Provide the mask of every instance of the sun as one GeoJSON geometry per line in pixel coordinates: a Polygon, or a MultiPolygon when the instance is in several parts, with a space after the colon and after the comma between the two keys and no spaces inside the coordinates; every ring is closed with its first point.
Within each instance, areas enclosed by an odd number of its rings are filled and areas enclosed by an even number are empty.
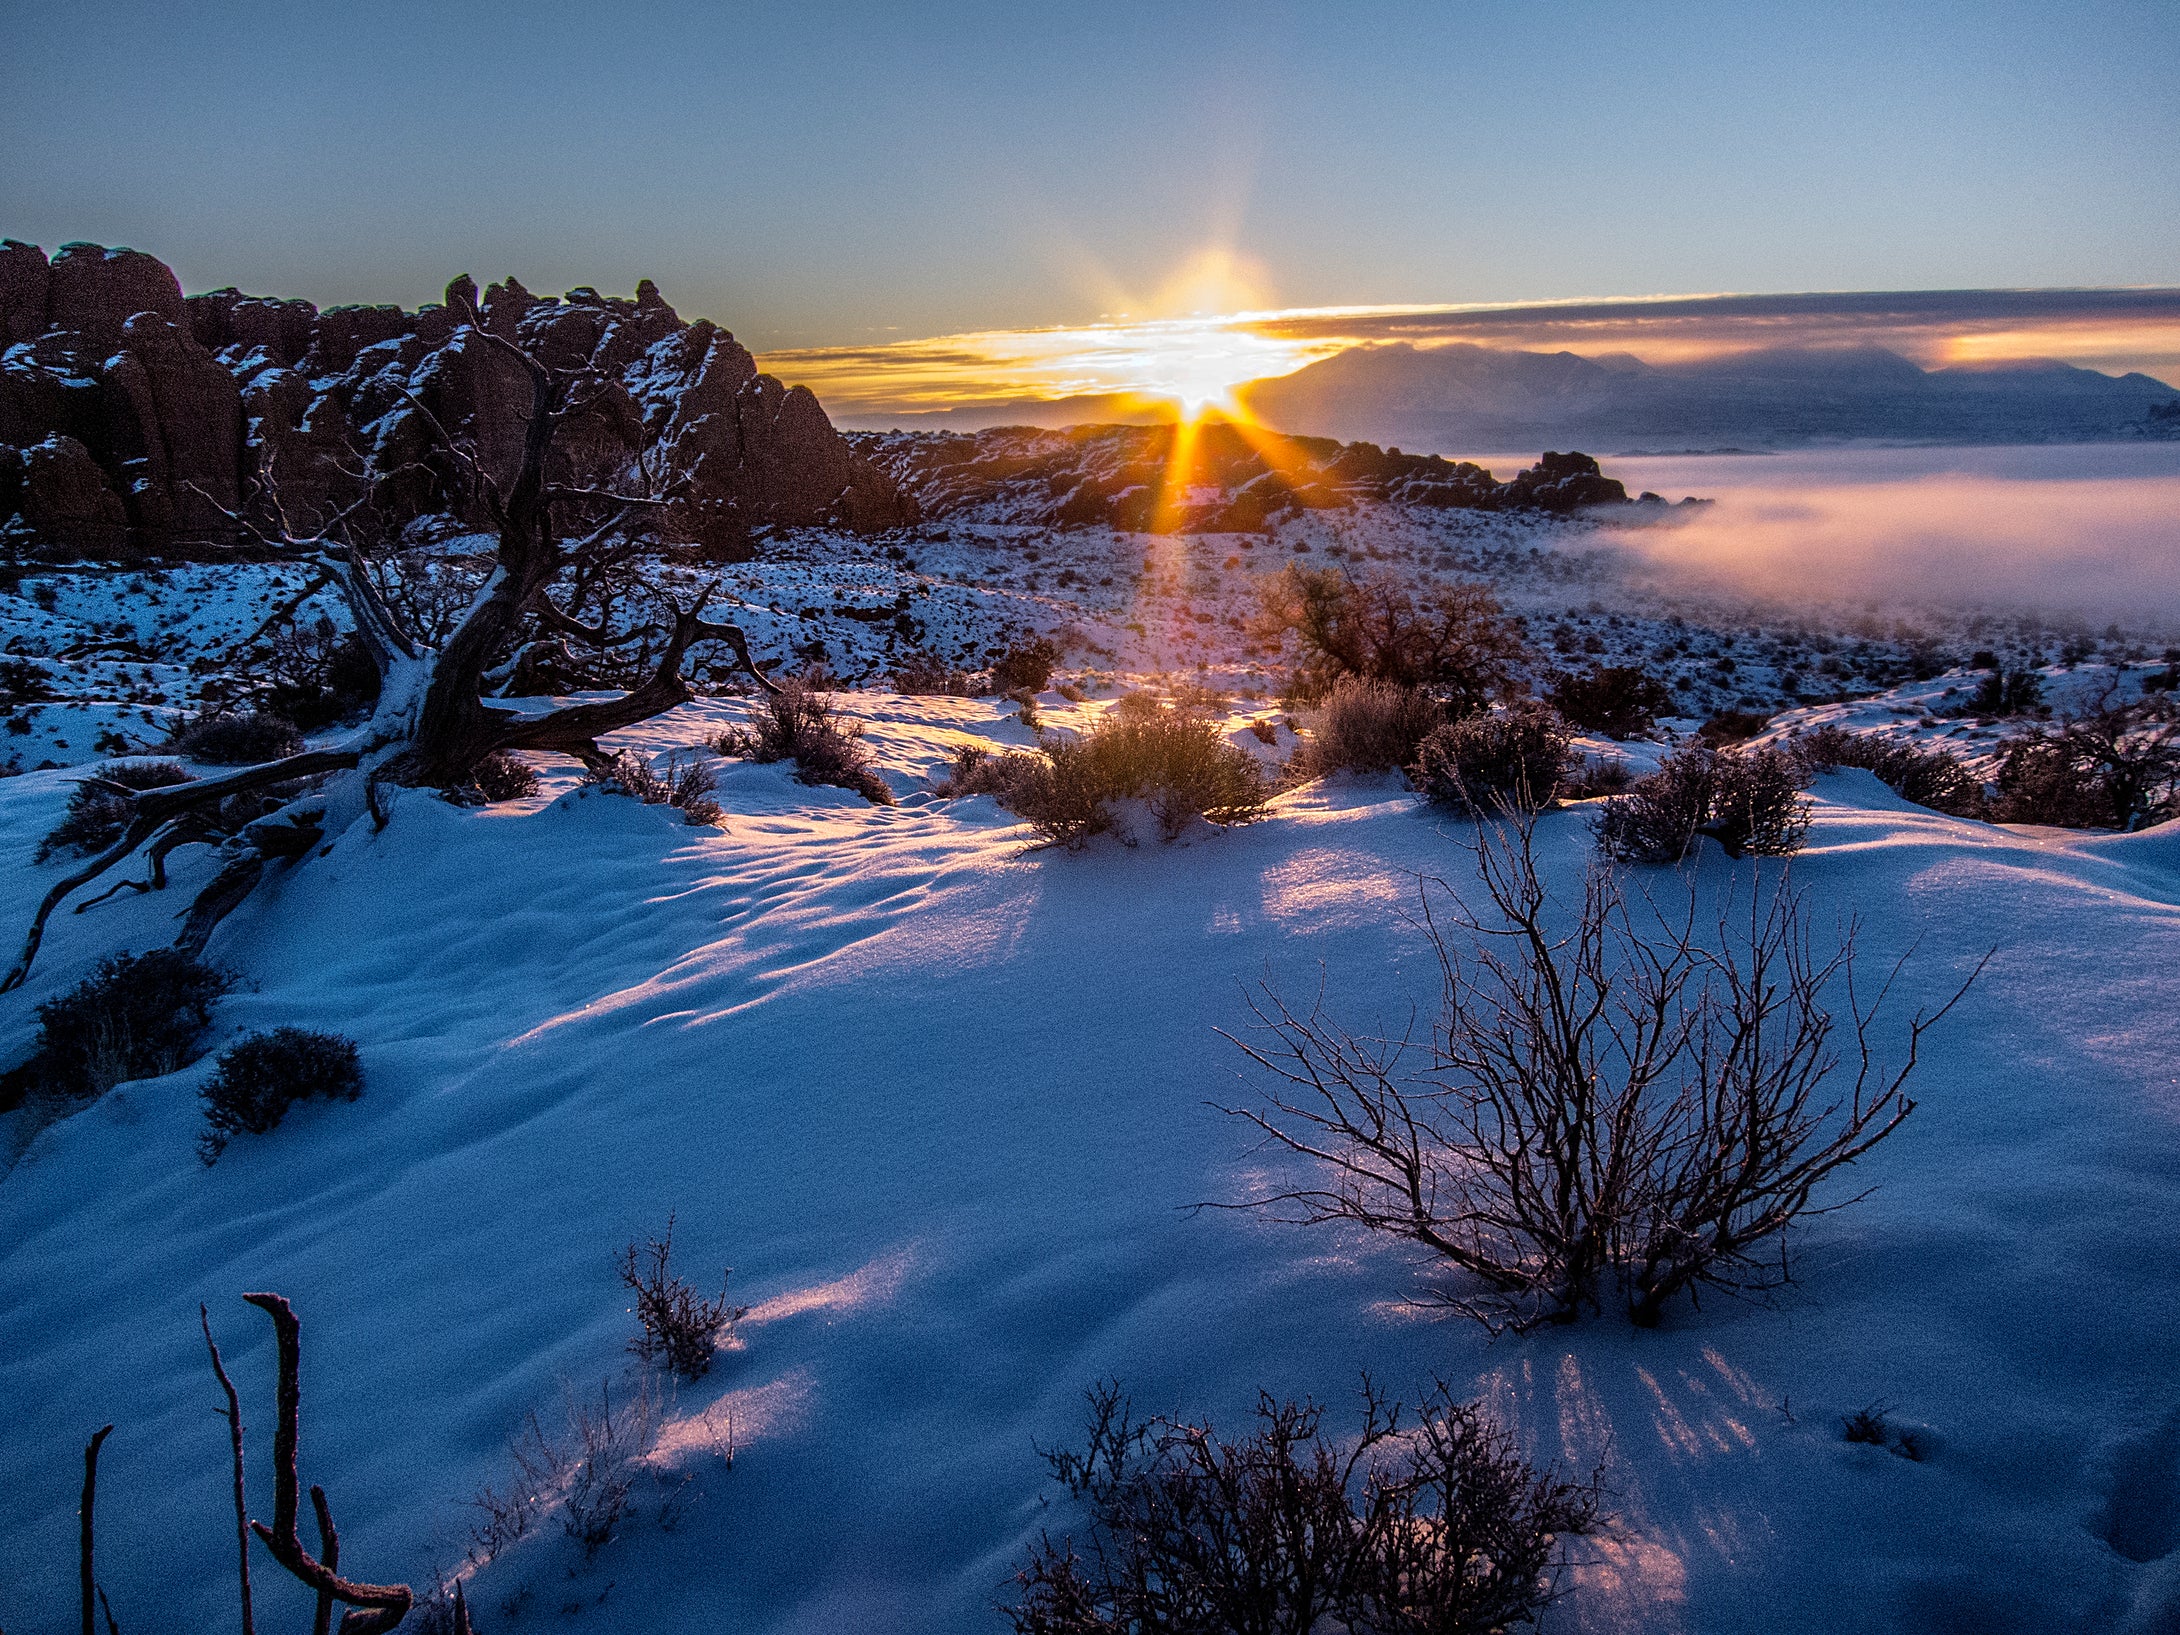
{"type": "Polygon", "coordinates": [[[1240,419],[1244,413],[1237,390],[1250,381],[1286,372],[1295,366],[1291,347],[1238,326],[1230,316],[1170,319],[1108,328],[1098,338],[1101,366],[1134,397],[1177,404],[1183,418],[1197,419],[1214,412],[1240,419]]]}

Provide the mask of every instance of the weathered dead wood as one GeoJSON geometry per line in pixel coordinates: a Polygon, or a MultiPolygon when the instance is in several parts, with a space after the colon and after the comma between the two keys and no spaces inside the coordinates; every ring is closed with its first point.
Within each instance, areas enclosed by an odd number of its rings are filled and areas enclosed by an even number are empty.
{"type": "Polygon", "coordinates": [[[226,1407],[219,1411],[229,1424],[232,1449],[232,1487],[236,1523],[242,1635],[254,1635],[254,1616],[250,1577],[249,1544],[250,1537],[244,1475],[244,1428],[240,1413],[238,1392],[225,1368],[221,1354],[210,1333],[208,1308],[200,1302],[200,1320],[213,1369],[226,1398],[226,1407]]]}
{"type": "MultiPolygon", "coordinates": [[[[300,1403],[300,1325],[288,1301],[278,1293],[254,1292],[242,1297],[265,1312],[275,1327],[278,1364],[277,1411],[274,1452],[275,1499],[273,1524],[253,1520],[250,1527],[280,1564],[306,1586],[351,1608],[339,1625],[340,1635],[378,1635],[401,1624],[414,1602],[413,1592],[408,1585],[377,1585],[343,1578],[304,1549],[297,1532],[300,1492],[297,1470],[300,1403]]],[[[330,1533],[330,1514],[324,1517],[330,1533]]]]}
{"type": "MultiPolygon", "coordinates": [[[[103,1604],[104,1597],[95,1580],[94,1564],[97,1464],[102,1444],[115,1428],[110,1422],[93,1434],[86,1446],[84,1454],[84,1475],[79,1506],[81,1617],[82,1635],[97,1635],[93,1601],[103,1604]]],[[[107,1608],[108,1623],[112,1624],[111,1611],[107,1608]]]]}

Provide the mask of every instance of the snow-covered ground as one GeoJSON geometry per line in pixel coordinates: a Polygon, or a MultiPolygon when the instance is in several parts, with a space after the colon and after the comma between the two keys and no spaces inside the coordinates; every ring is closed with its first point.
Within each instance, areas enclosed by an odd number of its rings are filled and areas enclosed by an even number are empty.
{"type": "MultiPolygon", "coordinates": [[[[676,1213],[676,1258],[695,1276],[727,1264],[751,1313],[709,1377],[674,1401],[661,1462],[694,1477],[670,1531],[648,1512],[591,1560],[553,1532],[519,1543],[472,1581],[480,1628],[952,1634],[1002,1628],[993,1606],[1034,1531],[1066,1528],[1034,1450],[1075,1436],[1084,1386],[1118,1374],[1143,1406],[1242,1420],[1260,1387],[1346,1405],[1360,1369],[1407,1393],[1438,1375],[1491,1401],[1537,1457],[1603,1474],[1615,1520],[1549,1624],[1564,1631],[2157,1631],[2180,1626],[2180,1260],[2168,1251],[2180,1160],[2180,824],[2123,838],[1992,828],[1906,806],[1860,771],[1821,778],[1810,846],[1792,867],[1824,926],[1859,913],[1872,968],[1915,945],[1898,1012],[1942,998],[1994,944],[1990,970],[1933,1040],[1914,1118],[1859,1168],[1876,1195],[1805,1233],[1798,1286],[1772,1309],[1714,1302],[1645,1334],[1608,1323],[1502,1340],[1403,1306],[1417,1268],[1388,1247],[1186,1206],[1245,1195],[1270,1160],[1206,1100],[1235,1095],[1246,986],[1264,977],[1300,997],[1320,979],[1343,1019],[1396,1026],[1435,989],[1406,910],[1418,873],[1462,877],[1466,831],[1386,781],[1305,785],[1259,825],[1174,846],[1039,853],[992,803],[916,794],[958,742],[1027,740],[1003,703],[848,694],[903,802],[884,809],[741,762],[725,768],[721,829],[574,785],[564,766],[537,800],[470,811],[404,792],[382,834],[359,824],[229,919],[210,950],[248,979],[218,1010],[218,1038],[288,1022],[357,1037],[369,1088],[198,1163],[196,1091],[211,1063],[126,1087],[40,1134],[0,1185],[0,1623],[25,1631],[73,1626],[76,1486],[84,1437],[102,1423],[100,1572],[123,1627],[223,1628],[234,1620],[225,1434],[196,1323],[204,1301],[243,1391],[261,1515],[272,1419],[269,1327],[238,1295],[282,1290],[304,1320],[303,1479],[325,1484],[343,1533],[343,1568],[381,1581],[458,1563],[471,1493],[506,1476],[506,1439],[571,1393],[626,1392],[628,1318],[611,1257],[676,1213]],[[1922,1462],[1841,1440],[1841,1415],[1878,1402],[1926,1432],[1922,1462]]],[[[174,890],[58,917],[31,988],[0,1003],[0,1054],[26,1047],[31,1009],[112,947],[165,943],[207,859],[179,852],[174,890]]],[[[60,771],[0,780],[0,855],[26,859],[68,792],[60,771]]],[[[627,736],[647,752],[696,743],[741,706],[705,700],[627,736]]],[[[1589,850],[1579,808],[1541,822],[1549,878],[1573,888],[1589,850]]],[[[19,926],[59,865],[0,870],[0,926],[19,926]]],[[[260,1558],[260,1627],[299,1627],[305,1599],[260,1558]]],[[[1692,871],[1707,892],[1742,871],[1710,849],[1692,871]]]]}

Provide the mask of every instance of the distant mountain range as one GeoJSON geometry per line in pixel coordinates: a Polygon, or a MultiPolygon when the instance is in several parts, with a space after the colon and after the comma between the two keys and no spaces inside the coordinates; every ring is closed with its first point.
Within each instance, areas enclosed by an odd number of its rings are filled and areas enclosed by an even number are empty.
{"type": "Polygon", "coordinates": [[[1874,347],[1740,352],[1697,362],[1652,365],[1628,354],[1588,357],[1459,343],[1425,347],[1396,343],[1359,346],[1287,376],[1252,383],[1238,395],[1253,415],[1279,430],[1449,453],[1573,446],[1605,452],[1766,449],[1839,442],[2011,444],[2180,436],[2180,391],[2143,373],[2115,377],[2050,361],[1926,370],[1897,353],[1874,347]]]}

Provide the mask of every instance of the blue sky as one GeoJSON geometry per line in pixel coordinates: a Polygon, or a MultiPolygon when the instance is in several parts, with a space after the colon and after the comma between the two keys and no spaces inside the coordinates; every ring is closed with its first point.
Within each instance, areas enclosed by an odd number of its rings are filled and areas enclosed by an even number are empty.
{"type": "Polygon", "coordinates": [[[791,5],[63,5],[4,0],[0,85],[0,232],[52,246],[70,238],[134,244],[170,260],[191,290],[223,284],[331,301],[430,299],[453,272],[626,291],[648,274],[685,314],[715,317],[761,348],[857,343],[1216,306],[1522,301],[1651,293],[2180,283],[2180,7],[2170,0],[2032,5],[791,5]]]}

